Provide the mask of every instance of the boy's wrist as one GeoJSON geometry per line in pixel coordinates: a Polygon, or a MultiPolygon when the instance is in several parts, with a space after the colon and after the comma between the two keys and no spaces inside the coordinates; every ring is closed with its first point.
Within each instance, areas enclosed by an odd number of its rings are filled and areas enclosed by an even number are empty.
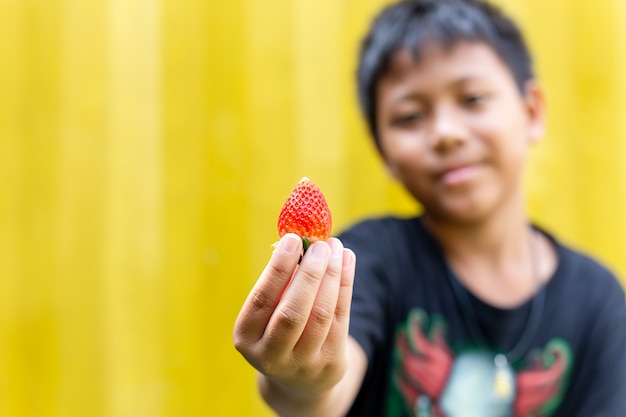
{"type": "Polygon", "coordinates": [[[305,386],[292,384],[260,373],[258,375],[258,384],[259,390],[265,401],[283,417],[294,415],[299,417],[310,416],[329,416],[328,406],[332,401],[332,392],[337,383],[323,383],[316,385],[305,386]]]}

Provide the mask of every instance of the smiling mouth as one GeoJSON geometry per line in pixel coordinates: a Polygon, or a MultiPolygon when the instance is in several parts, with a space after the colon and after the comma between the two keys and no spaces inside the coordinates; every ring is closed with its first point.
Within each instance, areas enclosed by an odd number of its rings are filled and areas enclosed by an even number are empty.
{"type": "Polygon", "coordinates": [[[443,185],[451,187],[465,184],[475,178],[479,169],[478,165],[468,165],[446,171],[440,176],[440,180],[443,185]]]}

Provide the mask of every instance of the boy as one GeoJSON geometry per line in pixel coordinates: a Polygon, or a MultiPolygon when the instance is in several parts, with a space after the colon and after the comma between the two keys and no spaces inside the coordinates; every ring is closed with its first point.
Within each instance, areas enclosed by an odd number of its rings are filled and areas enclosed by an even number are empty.
{"type": "Polygon", "coordinates": [[[529,144],[540,139],[544,128],[544,105],[541,90],[533,77],[530,56],[516,25],[492,5],[472,0],[413,0],[390,5],[378,16],[362,46],[358,77],[361,106],[386,167],[423,206],[423,215],[405,220],[392,217],[362,221],[339,237],[312,245],[297,268],[302,243],[296,235],[285,235],[244,305],[235,325],[235,346],[259,372],[259,386],[264,399],[282,416],[481,416],[617,417],[626,415],[626,309],[623,290],[614,276],[596,262],[560,244],[551,235],[529,224],[524,209],[520,180],[529,144]]]}

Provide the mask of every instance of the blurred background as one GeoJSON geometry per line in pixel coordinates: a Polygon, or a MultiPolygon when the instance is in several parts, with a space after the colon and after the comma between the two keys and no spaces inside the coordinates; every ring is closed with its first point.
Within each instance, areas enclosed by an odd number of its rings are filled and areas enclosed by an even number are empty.
{"type": "MultiPolygon", "coordinates": [[[[384,213],[411,214],[417,209],[386,175],[369,140],[357,109],[353,75],[358,41],[383,0],[177,0],[0,0],[0,381],[0,417],[123,417],[271,416],[256,394],[253,371],[232,347],[231,330],[241,304],[269,256],[276,237],[275,219],[287,195],[303,175],[312,178],[325,193],[334,216],[336,232],[365,217],[384,213]]],[[[521,23],[535,52],[537,72],[547,91],[548,137],[534,148],[526,179],[531,217],[567,242],[594,255],[625,278],[626,272],[626,2],[620,0],[498,0],[521,23]]]]}

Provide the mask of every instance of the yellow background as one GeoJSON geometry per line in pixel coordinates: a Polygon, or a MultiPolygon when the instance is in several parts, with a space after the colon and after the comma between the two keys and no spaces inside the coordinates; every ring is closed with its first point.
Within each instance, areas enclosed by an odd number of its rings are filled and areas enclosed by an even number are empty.
{"type": "MultiPolygon", "coordinates": [[[[338,231],[366,215],[413,212],[414,207],[400,189],[387,178],[367,137],[356,106],[353,78],[357,41],[382,0],[0,0],[0,417],[270,416],[255,393],[252,371],[231,346],[232,324],[241,304],[270,253],[270,244],[276,240],[275,217],[289,192],[302,175],[311,177],[326,194],[338,231]]],[[[526,181],[531,216],[569,243],[588,251],[626,278],[626,3],[621,0],[500,0],[521,22],[535,51],[538,73],[547,90],[549,129],[546,140],[534,149],[526,181]]]]}

